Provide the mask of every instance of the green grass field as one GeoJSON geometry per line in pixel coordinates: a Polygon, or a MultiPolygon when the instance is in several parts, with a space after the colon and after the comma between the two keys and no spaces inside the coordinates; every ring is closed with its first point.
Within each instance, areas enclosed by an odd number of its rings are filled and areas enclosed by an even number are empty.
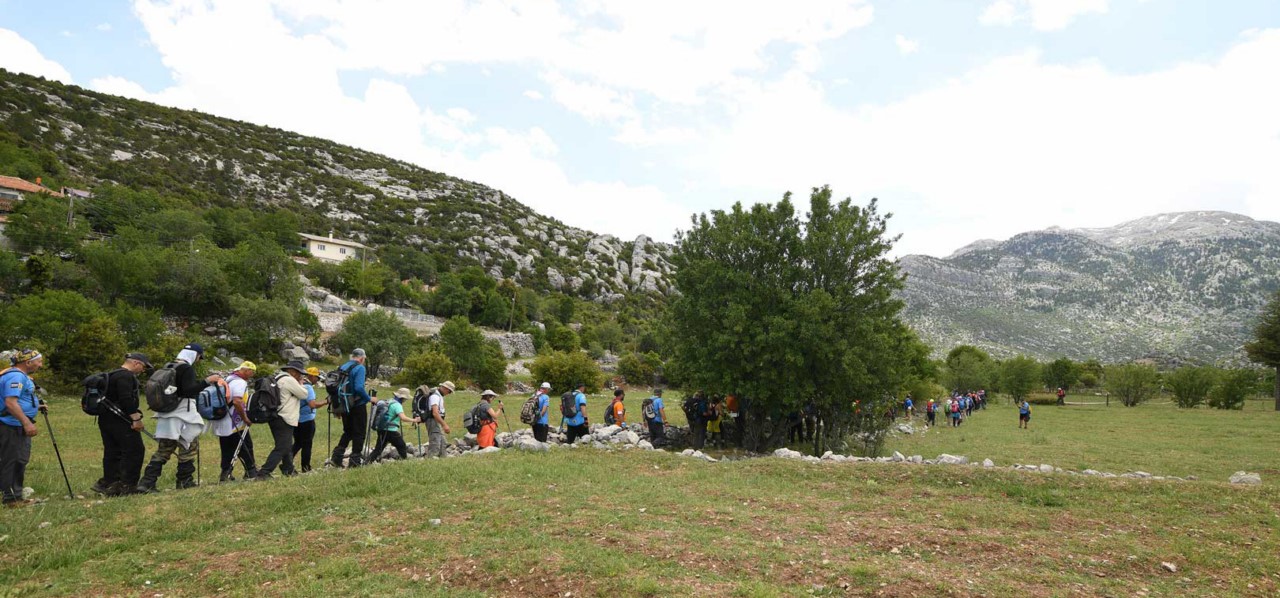
{"type": "MultiPolygon", "coordinates": [[[[1280,592],[1280,489],[1273,483],[1280,461],[1269,441],[1280,417],[1256,403],[1240,414],[1164,407],[1036,407],[1031,432],[1016,430],[1016,412],[1005,402],[977,415],[962,427],[895,439],[888,448],[931,457],[943,452],[1011,462],[1202,477],[1200,482],[1164,482],[1036,474],[974,467],[885,464],[810,464],[771,458],[709,463],[660,452],[573,449],[393,463],[351,471],[323,471],[268,483],[216,485],[215,444],[206,444],[202,489],[125,498],[68,500],[43,422],[27,480],[47,503],[0,513],[0,584],[4,595],[270,596],[421,595],[587,596],[972,595],[1014,596],[1109,595],[1269,596],[1280,592]],[[1222,483],[1238,468],[1263,473],[1264,486],[1242,487],[1222,483]]],[[[99,474],[99,443],[93,421],[65,399],[53,402],[55,431],[77,492],[84,494],[99,474]]],[[[475,395],[459,393],[449,406],[454,421],[475,395]]],[[[506,398],[514,423],[520,397],[506,398]]],[[[171,463],[161,488],[173,488],[171,463]]],[[[267,451],[265,435],[259,442],[259,460],[267,451]]],[[[322,422],[316,445],[325,446],[322,422]]]]}

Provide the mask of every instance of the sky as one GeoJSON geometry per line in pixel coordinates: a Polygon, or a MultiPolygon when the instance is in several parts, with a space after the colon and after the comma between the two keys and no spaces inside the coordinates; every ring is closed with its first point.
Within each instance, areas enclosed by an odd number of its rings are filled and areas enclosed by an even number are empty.
{"type": "Polygon", "coordinates": [[[324,137],[501,189],[532,208],[574,226],[630,240],[642,234],[669,242],[694,213],[780,199],[791,190],[803,212],[810,189],[823,184],[861,204],[875,197],[899,240],[893,253],[943,256],[979,238],[999,239],[1049,226],[1100,227],[1155,213],[1208,209],[1233,211],[1261,219],[1280,220],[1280,5],[1278,0],[680,0],[29,0],[0,0],[0,66],[111,93],[324,137]]]}

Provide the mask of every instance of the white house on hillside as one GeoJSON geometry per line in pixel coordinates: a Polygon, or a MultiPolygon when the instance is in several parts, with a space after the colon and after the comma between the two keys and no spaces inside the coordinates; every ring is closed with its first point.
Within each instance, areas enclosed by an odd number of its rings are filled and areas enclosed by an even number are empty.
{"type": "Polygon", "coordinates": [[[339,263],[345,260],[359,257],[368,248],[359,242],[334,238],[331,232],[328,237],[299,233],[306,242],[308,252],[316,259],[332,263],[339,263]]]}

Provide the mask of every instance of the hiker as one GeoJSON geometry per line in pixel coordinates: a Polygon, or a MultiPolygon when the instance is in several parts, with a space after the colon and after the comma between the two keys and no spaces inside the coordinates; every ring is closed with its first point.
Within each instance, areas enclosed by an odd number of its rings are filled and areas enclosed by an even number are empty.
{"type": "Polygon", "coordinates": [[[562,403],[561,407],[563,419],[563,423],[566,428],[566,440],[567,444],[573,444],[577,438],[589,435],[589,422],[585,411],[587,404],[585,393],[586,384],[581,382],[575,385],[575,390],[567,393],[562,398],[562,403]]]}
{"type": "Polygon", "coordinates": [[[727,414],[732,421],[733,429],[732,443],[740,447],[742,440],[743,419],[740,411],[739,400],[735,394],[730,394],[725,397],[724,406],[727,414]]]}
{"type": "Polygon", "coordinates": [[[427,400],[427,423],[429,443],[427,456],[441,458],[445,457],[445,447],[448,435],[451,431],[445,420],[446,413],[444,399],[456,389],[452,381],[445,381],[436,388],[429,396],[427,400]]]}
{"type": "Polygon", "coordinates": [[[607,409],[606,415],[609,416],[604,423],[625,427],[626,423],[624,399],[625,399],[625,394],[623,390],[619,388],[614,390],[613,400],[607,409]]]}
{"type": "Polygon", "coordinates": [[[713,446],[719,446],[723,448],[724,442],[722,431],[721,413],[722,411],[722,398],[718,395],[713,396],[709,410],[707,425],[708,442],[713,446]]]}
{"type": "Polygon", "coordinates": [[[936,416],[937,404],[934,399],[930,398],[927,402],[926,407],[926,424],[931,427],[936,425],[936,416]]]}
{"type": "Polygon", "coordinates": [[[495,446],[495,441],[498,428],[497,418],[502,410],[501,401],[496,409],[492,405],[493,400],[497,395],[494,391],[486,389],[481,393],[481,401],[473,408],[479,417],[480,430],[477,434],[477,444],[480,449],[495,446]]]}
{"type": "Polygon", "coordinates": [[[352,448],[347,467],[359,467],[362,463],[367,431],[369,426],[367,406],[372,400],[365,388],[366,374],[366,352],[358,347],[350,354],[350,360],[338,368],[347,373],[347,378],[339,392],[348,402],[347,413],[340,416],[343,431],[331,456],[331,464],[340,467],[348,445],[352,448]]]}
{"type": "Polygon", "coordinates": [[[952,427],[959,427],[961,422],[960,403],[958,397],[949,400],[948,407],[950,414],[952,427]]]}
{"type": "Polygon", "coordinates": [[[0,374],[0,385],[4,403],[4,413],[0,417],[0,472],[0,489],[3,493],[3,504],[8,507],[22,507],[36,502],[23,497],[26,467],[30,459],[32,438],[39,434],[35,423],[38,411],[45,411],[47,417],[47,407],[36,395],[36,386],[30,375],[39,370],[43,365],[43,357],[37,350],[25,349],[17,351],[10,359],[12,365],[0,374]]]}
{"type": "Polygon", "coordinates": [[[275,445],[254,480],[271,480],[272,474],[278,464],[282,474],[289,476],[296,475],[293,459],[293,440],[299,421],[301,402],[308,399],[308,395],[301,382],[306,374],[306,369],[301,361],[291,361],[282,368],[282,373],[274,376],[279,396],[279,411],[271,417],[268,423],[275,445]]]}
{"type": "Polygon", "coordinates": [[[909,420],[913,419],[914,411],[914,403],[911,394],[907,392],[904,402],[904,409],[905,417],[909,420]]]}
{"type": "Polygon", "coordinates": [[[219,482],[235,481],[232,471],[237,456],[244,466],[246,479],[254,477],[257,473],[256,461],[250,428],[251,424],[246,413],[246,398],[249,382],[256,374],[256,364],[244,360],[226,379],[228,391],[228,407],[226,416],[211,423],[212,431],[219,441],[221,456],[221,470],[219,482]]]}
{"type": "Polygon", "coordinates": [[[1062,387],[1058,387],[1056,391],[1057,403],[1060,406],[1065,405],[1065,400],[1066,392],[1062,387]]]}
{"type": "Polygon", "coordinates": [[[536,412],[532,426],[534,439],[540,442],[547,442],[549,427],[549,393],[552,389],[548,382],[543,382],[540,386],[537,392],[536,412]]]}
{"type": "Polygon", "coordinates": [[[692,398],[685,400],[684,409],[689,422],[692,435],[691,448],[696,450],[705,447],[710,404],[702,390],[695,392],[692,398]]]}
{"type": "Polygon", "coordinates": [[[303,381],[303,386],[307,393],[307,398],[299,404],[299,422],[295,432],[292,451],[295,458],[300,456],[301,472],[306,473],[312,471],[311,460],[313,442],[316,431],[316,410],[329,404],[327,400],[318,400],[314,386],[323,375],[317,367],[311,366],[306,369],[306,374],[303,381]]]}
{"type": "Polygon", "coordinates": [[[662,398],[664,389],[658,388],[653,390],[653,395],[642,403],[642,412],[648,427],[651,444],[656,448],[666,444],[665,431],[665,406],[662,398]]]}
{"type": "Polygon", "coordinates": [[[393,446],[402,460],[408,458],[407,446],[401,432],[401,421],[416,424],[421,422],[420,418],[406,416],[403,403],[412,396],[408,388],[400,388],[393,394],[393,398],[387,402],[385,413],[382,417],[383,423],[379,424],[383,429],[379,431],[378,441],[371,455],[372,459],[376,462],[382,461],[382,454],[388,444],[393,446]]]}
{"type": "Polygon", "coordinates": [[[108,496],[121,496],[135,493],[141,473],[145,452],[141,431],[144,427],[139,402],[140,385],[137,376],[153,367],[143,353],[129,353],[120,367],[107,373],[106,393],[103,399],[112,405],[98,417],[98,426],[103,445],[103,476],[91,488],[94,492],[108,496]]]}
{"type": "Polygon", "coordinates": [[[800,411],[796,410],[787,414],[788,430],[788,444],[803,440],[803,426],[802,415],[800,411]]]}
{"type": "Polygon", "coordinates": [[[201,391],[210,384],[227,384],[219,375],[212,374],[202,380],[197,377],[195,365],[203,357],[204,349],[199,343],[192,343],[185,346],[172,362],[151,376],[148,387],[158,381],[161,372],[172,368],[173,385],[176,389],[177,406],[170,411],[156,412],[153,416],[157,421],[155,436],[158,445],[149,462],[137,487],[138,492],[149,493],[157,492],[156,483],[169,459],[177,453],[177,489],[195,488],[196,459],[199,448],[199,437],[204,431],[205,423],[195,406],[195,399],[201,391]]]}
{"type": "Polygon", "coordinates": [[[1029,403],[1025,398],[1019,405],[1019,429],[1029,429],[1029,424],[1031,417],[1031,408],[1029,403]]]}

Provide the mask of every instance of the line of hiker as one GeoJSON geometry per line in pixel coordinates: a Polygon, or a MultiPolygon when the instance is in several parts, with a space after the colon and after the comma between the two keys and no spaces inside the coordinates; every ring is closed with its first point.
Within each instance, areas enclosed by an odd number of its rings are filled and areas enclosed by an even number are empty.
{"type": "MultiPolygon", "coordinates": [[[[967,417],[972,416],[975,411],[985,409],[987,404],[987,397],[985,389],[977,391],[961,393],[957,391],[943,401],[936,401],[931,398],[925,404],[924,411],[927,425],[932,427],[936,425],[937,412],[941,411],[949,427],[959,427],[967,417]]],[[[914,414],[914,400],[909,392],[903,402],[904,412],[907,418],[911,419],[914,414]]]]}

